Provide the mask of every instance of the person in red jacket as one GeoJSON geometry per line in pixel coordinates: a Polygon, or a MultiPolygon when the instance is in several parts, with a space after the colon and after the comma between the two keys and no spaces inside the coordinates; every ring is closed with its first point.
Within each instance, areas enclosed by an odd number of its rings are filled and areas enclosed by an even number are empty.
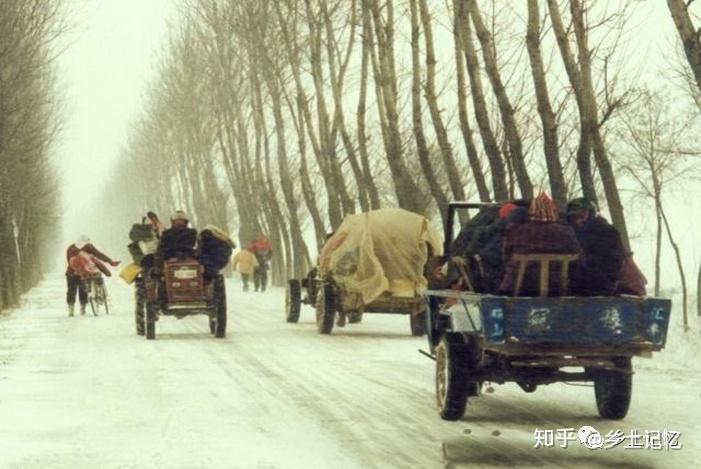
{"type": "Polygon", "coordinates": [[[87,236],[81,235],[78,240],[67,248],[66,254],[66,258],[68,265],[65,273],[67,281],[67,300],[69,316],[74,316],[74,308],[77,292],[81,308],[81,314],[84,315],[88,299],[79,271],[75,271],[71,264],[73,258],[73,265],[83,265],[79,262],[76,262],[74,258],[85,258],[85,254],[107,263],[115,267],[119,265],[121,261],[115,261],[95,248],[87,236]]]}
{"type": "Polygon", "coordinates": [[[258,264],[254,271],[254,287],[255,291],[265,292],[267,284],[267,272],[269,269],[269,262],[272,257],[272,246],[268,238],[264,234],[259,234],[257,238],[249,245],[248,250],[256,256],[258,264]]]}

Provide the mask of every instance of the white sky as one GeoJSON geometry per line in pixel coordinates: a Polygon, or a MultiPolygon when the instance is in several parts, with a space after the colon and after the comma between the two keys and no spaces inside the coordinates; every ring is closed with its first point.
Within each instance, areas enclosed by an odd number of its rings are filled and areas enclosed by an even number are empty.
{"type": "Polygon", "coordinates": [[[159,51],[167,35],[167,20],[173,16],[178,3],[171,0],[74,0],[69,4],[67,17],[75,29],[68,39],[69,46],[60,59],[60,78],[65,90],[64,128],[58,156],[64,180],[62,187],[65,212],[65,235],[72,240],[83,232],[90,232],[80,212],[90,207],[101,192],[101,187],[126,137],[128,127],[142,107],[142,99],[159,51]]]}

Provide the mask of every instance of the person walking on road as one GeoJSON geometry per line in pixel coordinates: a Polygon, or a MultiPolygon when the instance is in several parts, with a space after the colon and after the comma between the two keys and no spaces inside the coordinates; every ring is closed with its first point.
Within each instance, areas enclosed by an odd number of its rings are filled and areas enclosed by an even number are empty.
{"type": "Polygon", "coordinates": [[[241,276],[243,284],[243,291],[245,292],[249,291],[249,284],[250,276],[254,274],[259,265],[258,261],[255,255],[247,249],[242,249],[234,256],[232,266],[233,269],[237,269],[241,276]]]}

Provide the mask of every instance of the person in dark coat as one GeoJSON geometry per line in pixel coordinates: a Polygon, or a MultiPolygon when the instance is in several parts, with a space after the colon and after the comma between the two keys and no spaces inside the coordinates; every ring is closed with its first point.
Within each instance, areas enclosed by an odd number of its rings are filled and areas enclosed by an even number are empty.
{"type": "Polygon", "coordinates": [[[499,210],[499,217],[491,225],[478,227],[475,231],[472,239],[467,247],[466,253],[469,261],[471,275],[473,275],[476,291],[487,293],[496,293],[503,277],[504,269],[502,254],[503,235],[508,226],[524,222],[528,219],[528,210],[513,203],[506,203],[499,210]]]}
{"type": "Polygon", "coordinates": [[[627,253],[624,247],[618,230],[597,213],[596,205],[587,198],[578,198],[570,201],[567,206],[568,223],[574,228],[577,239],[582,248],[584,255],[583,269],[581,278],[576,287],[576,294],[584,296],[609,296],[614,294],[617,280],[627,253]]]}
{"type": "Polygon", "coordinates": [[[156,255],[156,260],[155,264],[162,269],[163,262],[173,258],[182,259],[191,258],[195,258],[195,247],[197,240],[197,232],[195,229],[188,227],[189,219],[187,215],[184,211],[178,210],[171,217],[171,227],[163,231],[156,255]]]}
{"type": "Polygon", "coordinates": [[[458,235],[448,248],[447,254],[449,257],[458,256],[465,256],[468,246],[474,237],[475,233],[478,228],[488,226],[498,219],[498,215],[500,206],[495,204],[490,204],[480,208],[475,216],[469,219],[462,227],[458,235]]]}
{"type": "MultiPolygon", "coordinates": [[[[518,254],[573,254],[582,255],[582,250],[578,242],[572,227],[558,223],[559,216],[556,205],[547,194],[542,193],[532,201],[528,211],[529,221],[513,225],[506,229],[504,235],[502,252],[505,265],[504,276],[499,287],[499,293],[506,295],[512,295],[516,285],[519,263],[514,257],[518,254]]],[[[534,262],[527,267],[520,293],[521,296],[539,296],[539,268],[534,262]]],[[[548,295],[560,295],[560,266],[554,263],[551,265],[548,295]]],[[[578,278],[579,260],[570,264],[569,274],[570,278],[578,278]]]]}
{"type": "Polygon", "coordinates": [[[81,314],[85,315],[85,310],[88,300],[88,295],[84,285],[78,272],[75,272],[71,266],[71,259],[83,253],[85,253],[101,261],[108,263],[114,267],[119,265],[120,261],[113,260],[105,254],[98,250],[92,243],[89,237],[82,235],[78,240],[67,248],[66,254],[66,258],[68,265],[65,274],[67,281],[67,300],[69,316],[74,316],[74,308],[77,292],[81,310],[81,314]]]}

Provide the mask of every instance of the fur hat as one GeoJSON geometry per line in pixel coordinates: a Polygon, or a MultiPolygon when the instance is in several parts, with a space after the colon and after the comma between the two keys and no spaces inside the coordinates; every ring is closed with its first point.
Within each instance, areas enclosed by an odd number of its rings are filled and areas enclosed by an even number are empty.
{"type": "Polygon", "coordinates": [[[187,214],[182,210],[177,210],[170,217],[171,221],[175,221],[177,220],[189,222],[189,218],[187,214]]]}

